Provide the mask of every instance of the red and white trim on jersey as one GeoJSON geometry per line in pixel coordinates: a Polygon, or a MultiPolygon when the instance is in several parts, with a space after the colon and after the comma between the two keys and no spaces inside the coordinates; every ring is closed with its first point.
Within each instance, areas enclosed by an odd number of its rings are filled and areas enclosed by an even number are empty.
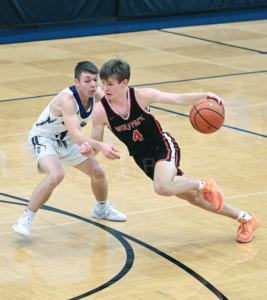
{"type": "Polygon", "coordinates": [[[133,87],[136,102],[140,108],[141,110],[147,114],[151,115],[153,114],[149,111],[148,111],[144,108],[142,106],[138,100],[136,92],[136,89],[134,88],[133,87]]]}
{"type": "Polygon", "coordinates": [[[173,139],[169,134],[165,133],[163,133],[163,138],[166,145],[167,150],[168,148],[168,153],[166,158],[164,159],[162,159],[156,162],[156,164],[161,161],[172,161],[175,165],[178,171],[179,166],[178,163],[178,154],[179,148],[178,150],[177,145],[173,139]]]}
{"type": "Polygon", "coordinates": [[[156,124],[160,133],[163,135],[162,129],[159,123],[155,117],[151,114],[151,115],[155,121],[156,124]]]}
{"type": "Polygon", "coordinates": [[[173,156],[175,157],[171,156],[171,162],[172,160],[175,164],[178,171],[179,167],[178,163],[179,159],[179,154],[178,152],[180,151],[177,144],[170,134],[168,133],[164,133],[165,136],[166,134],[168,138],[166,139],[170,139],[172,144],[173,145],[174,145],[175,156],[173,156]]]}
{"type": "MultiPolygon", "coordinates": [[[[168,154],[166,158],[158,161],[156,163],[160,161],[168,161],[170,159],[170,155],[172,155],[170,143],[169,145],[168,140],[165,135],[170,139],[170,138],[167,134],[162,132],[162,129],[159,123],[153,115],[151,113],[151,115],[154,119],[160,133],[161,133],[162,137],[167,149],[168,149],[168,154]]],[[[177,163],[178,165],[178,161],[177,159],[177,163]]],[[[173,147],[173,142],[172,145],[173,147]]]]}
{"type": "Polygon", "coordinates": [[[129,92],[129,88],[127,92],[128,96],[128,105],[129,109],[128,114],[126,118],[124,117],[113,108],[110,102],[106,97],[105,95],[105,99],[111,109],[116,115],[120,117],[126,121],[130,118],[131,110],[131,105],[132,107],[131,101],[131,97],[129,92]]]}
{"type": "Polygon", "coordinates": [[[112,131],[112,127],[111,127],[107,113],[105,108],[102,104],[100,100],[99,103],[101,106],[104,112],[107,122],[109,125],[108,126],[110,131],[112,131]]]}

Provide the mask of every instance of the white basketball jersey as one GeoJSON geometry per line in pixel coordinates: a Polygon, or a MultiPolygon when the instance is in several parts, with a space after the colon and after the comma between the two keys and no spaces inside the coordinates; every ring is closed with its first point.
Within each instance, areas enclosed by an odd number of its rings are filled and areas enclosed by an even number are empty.
{"type": "Polygon", "coordinates": [[[35,124],[34,124],[30,134],[36,136],[41,136],[50,138],[56,140],[61,141],[65,141],[71,138],[69,134],[65,125],[62,117],[53,116],[50,111],[50,106],[59,94],[63,93],[67,93],[73,96],[76,101],[77,108],[76,110],[76,114],[78,117],[80,122],[80,126],[83,127],[86,125],[92,113],[95,101],[95,97],[91,97],[91,106],[90,111],[86,112],[82,104],[79,96],[75,86],[72,86],[65,89],[58,94],[48,105],[42,113],[35,124]]]}

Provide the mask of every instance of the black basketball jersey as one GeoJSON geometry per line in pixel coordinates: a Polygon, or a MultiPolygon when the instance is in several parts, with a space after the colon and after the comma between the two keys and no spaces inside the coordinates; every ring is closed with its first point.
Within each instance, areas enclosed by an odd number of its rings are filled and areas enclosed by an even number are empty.
{"type": "Polygon", "coordinates": [[[128,88],[128,93],[129,113],[126,118],[122,117],[111,105],[109,101],[106,97],[103,97],[100,102],[104,110],[108,124],[109,124],[109,128],[118,138],[121,141],[127,146],[130,155],[133,156],[146,152],[150,151],[151,147],[156,147],[164,139],[162,130],[160,125],[150,111],[146,111],[139,103],[134,88],[128,88]]]}

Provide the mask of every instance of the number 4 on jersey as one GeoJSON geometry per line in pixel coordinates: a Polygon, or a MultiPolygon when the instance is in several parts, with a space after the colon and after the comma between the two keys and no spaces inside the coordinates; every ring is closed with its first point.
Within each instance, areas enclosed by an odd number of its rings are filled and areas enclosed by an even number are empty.
{"type": "Polygon", "coordinates": [[[144,140],[143,139],[142,133],[141,135],[140,132],[136,129],[135,131],[134,129],[133,136],[133,140],[135,141],[139,140],[140,141],[144,140]]]}

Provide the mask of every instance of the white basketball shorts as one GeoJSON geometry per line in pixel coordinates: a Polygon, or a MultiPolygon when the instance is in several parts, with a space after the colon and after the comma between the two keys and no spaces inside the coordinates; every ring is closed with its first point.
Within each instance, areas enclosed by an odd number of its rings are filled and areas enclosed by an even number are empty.
{"type": "Polygon", "coordinates": [[[80,146],[76,144],[70,139],[64,141],[54,140],[46,137],[40,136],[36,136],[30,132],[28,139],[28,147],[31,152],[32,156],[36,157],[37,161],[37,168],[40,173],[45,173],[41,169],[39,165],[39,160],[43,157],[47,155],[54,155],[58,157],[60,161],[64,168],[66,168],[77,165],[88,159],[88,158],[79,153],[80,146]]]}

